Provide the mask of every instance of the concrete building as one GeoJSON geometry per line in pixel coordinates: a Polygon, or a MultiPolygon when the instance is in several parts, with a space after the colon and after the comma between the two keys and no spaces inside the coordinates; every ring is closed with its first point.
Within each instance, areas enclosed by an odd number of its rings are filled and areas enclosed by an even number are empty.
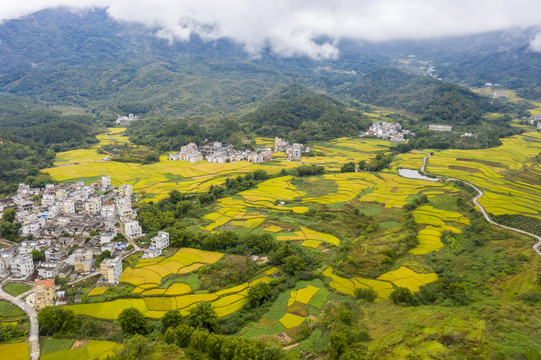
{"type": "Polygon", "coordinates": [[[164,249],[166,248],[170,245],[169,232],[159,231],[158,235],[154,236],[151,240],[151,246],[152,246],[158,249],[164,249]]]}
{"type": "Polygon", "coordinates": [[[106,259],[101,263],[100,268],[104,281],[110,284],[119,284],[119,279],[122,273],[122,262],[120,257],[116,257],[112,259],[106,259]]]}
{"type": "Polygon", "coordinates": [[[31,276],[34,272],[34,266],[33,262],[32,255],[28,254],[21,254],[13,259],[11,266],[11,272],[14,277],[22,278],[26,278],[31,276]]]}
{"type": "Polygon", "coordinates": [[[46,279],[44,280],[37,280],[35,283],[34,293],[35,297],[34,308],[40,309],[44,307],[49,306],[53,304],[55,299],[55,283],[54,279],[46,279]]]}
{"type": "Polygon", "coordinates": [[[452,126],[448,125],[440,125],[430,124],[429,126],[429,130],[434,131],[446,132],[450,132],[452,130],[452,126]]]}
{"type": "Polygon", "coordinates": [[[56,262],[43,262],[37,267],[38,277],[44,279],[53,278],[57,276],[60,270],[60,264],[56,262]]]}
{"type": "Polygon", "coordinates": [[[91,250],[86,250],[88,251],[82,250],[77,250],[74,258],[74,262],[75,272],[79,274],[89,273],[91,271],[92,267],[93,255],[91,250]]]}
{"type": "Polygon", "coordinates": [[[131,197],[132,193],[133,193],[133,189],[131,184],[121,184],[119,188],[119,196],[122,197],[131,197]]]}
{"type": "Polygon", "coordinates": [[[143,236],[142,229],[138,221],[134,220],[132,220],[124,223],[124,235],[129,238],[134,239],[132,238],[137,238],[143,236]]]}
{"type": "Polygon", "coordinates": [[[102,200],[100,196],[94,196],[92,197],[91,197],[85,202],[84,207],[86,213],[89,214],[97,214],[101,212],[102,204],[102,200]]]}

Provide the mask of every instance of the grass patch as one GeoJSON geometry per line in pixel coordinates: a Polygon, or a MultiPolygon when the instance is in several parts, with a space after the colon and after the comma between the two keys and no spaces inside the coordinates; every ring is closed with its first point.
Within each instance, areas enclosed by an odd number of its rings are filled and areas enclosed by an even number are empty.
{"type": "Polygon", "coordinates": [[[5,291],[12,295],[17,296],[28,291],[32,289],[32,287],[21,284],[15,283],[10,283],[3,287],[5,291]]]}

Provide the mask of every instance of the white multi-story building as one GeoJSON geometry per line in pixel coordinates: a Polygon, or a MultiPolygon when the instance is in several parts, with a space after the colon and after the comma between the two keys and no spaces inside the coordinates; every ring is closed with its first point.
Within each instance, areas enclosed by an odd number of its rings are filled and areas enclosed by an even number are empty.
{"type": "Polygon", "coordinates": [[[60,264],[55,262],[43,262],[38,266],[37,270],[38,272],[38,276],[43,279],[55,278],[58,274],[60,269],[60,264]]]}
{"type": "Polygon", "coordinates": [[[107,218],[114,218],[115,216],[115,206],[111,204],[107,205],[103,205],[101,209],[101,213],[102,217],[107,218]]]}
{"type": "Polygon", "coordinates": [[[101,272],[105,281],[110,284],[118,284],[120,277],[122,273],[122,262],[120,257],[116,257],[112,259],[106,259],[101,262],[100,267],[101,272]]]}
{"type": "Polygon", "coordinates": [[[119,188],[119,193],[120,197],[131,197],[132,193],[133,193],[133,189],[131,184],[121,184],[119,188]]]}
{"type": "Polygon", "coordinates": [[[75,209],[75,204],[74,200],[64,200],[60,205],[61,212],[64,214],[73,214],[76,212],[75,209]]]}
{"type": "Polygon", "coordinates": [[[158,249],[162,249],[166,248],[170,245],[169,232],[159,231],[158,234],[151,239],[151,246],[152,246],[158,249]]]}
{"type": "Polygon", "coordinates": [[[121,221],[125,222],[126,221],[133,220],[135,219],[135,215],[133,210],[130,206],[124,205],[122,205],[118,207],[118,213],[121,221]]]}
{"type": "Polygon", "coordinates": [[[136,238],[143,236],[142,229],[138,221],[134,220],[130,221],[128,221],[124,223],[124,232],[125,236],[131,239],[136,238]]]}
{"type": "Polygon", "coordinates": [[[102,200],[100,196],[93,196],[88,199],[84,204],[85,212],[89,214],[97,214],[101,212],[102,204],[102,200]]]}
{"type": "Polygon", "coordinates": [[[32,255],[28,254],[21,254],[16,256],[13,261],[11,265],[11,271],[14,277],[25,278],[31,276],[34,272],[34,266],[33,262],[32,255]]]}
{"type": "Polygon", "coordinates": [[[46,214],[46,218],[48,221],[53,219],[57,217],[60,213],[60,210],[58,206],[50,206],[47,211],[46,214]]]}

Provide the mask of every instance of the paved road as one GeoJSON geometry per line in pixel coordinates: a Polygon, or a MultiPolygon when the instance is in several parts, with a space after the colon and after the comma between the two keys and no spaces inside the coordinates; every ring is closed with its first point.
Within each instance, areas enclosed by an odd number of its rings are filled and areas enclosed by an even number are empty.
{"type": "Polygon", "coordinates": [[[32,360],[39,360],[40,356],[39,337],[39,328],[37,320],[37,315],[36,311],[19,297],[15,297],[10,294],[5,292],[2,288],[3,282],[0,286],[0,298],[9,302],[19,307],[26,313],[30,320],[29,345],[29,350],[30,356],[32,360]]]}
{"type": "MultiPolygon", "coordinates": [[[[445,181],[459,181],[463,183],[468,185],[477,191],[477,196],[473,199],[473,203],[478,207],[488,222],[499,227],[518,232],[533,237],[538,242],[532,246],[536,253],[541,256],[541,237],[535,234],[522,230],[506,226],[498,223],[492,220],[489,215],[485,208],[479,203],[479,199],[484,195],[483,191],[473,184],[469,182],[463,180],[451,178],[446,178],[445,181]]],[[[429,153],[425,153],[427,156],[423,160],[423,164],[420,170],[424,173],[426,173],[425,169],[427,164],[427,160],[429,159],[430,155],[429,153]]]]}

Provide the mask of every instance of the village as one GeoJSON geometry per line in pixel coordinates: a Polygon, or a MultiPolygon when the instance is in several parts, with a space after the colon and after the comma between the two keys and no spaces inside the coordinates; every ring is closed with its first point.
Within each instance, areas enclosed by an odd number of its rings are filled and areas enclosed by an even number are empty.
{"type": "MultiPolygon", "coordinates": [[[[171,153],[168,158],[169,161],[186,161],[192,163],[196,163],[205,160],[211,163],[232,163],[245,160],[256,164],[266,162],[272,159],[273,151],[271,148],[258,148],[254,151],[248,150],[235,150],[232,144],[224,144],[220,142],[212,142],[206,145],[200,146],[192,142],[184,146],[182,146],[180,152],[171,153]]],[[[280,137],[275,137],[274,152],[285,152],[286,160],[300,160],[303,153],[310,153],[310,147],[297,143],[291,144],[282,140],[280,137]]]]}
{"type": "Polygon", "coordinates": [[[401,124],[394,124],[381,121],[379,122],[373,123],[371,127],[365,132],[361,132],[361,136],[375,136],[382,139],[388,139],[393,142],[408,142],[408,139],[404,137],[405,135],[414,136],[416,135],[411,131],[402,129],[401,124]]]}
{"type": "Polygon", "coordinates": [[[0,277],[4,282],[15,282],[35,287],[34,291],[26,297],[27,303],[38,309],[54,304],[67,304],[68,300],[64,291],[57,291],[60,287],[55,284],[55,278],[66,279],[73,283],[91,276],[101,275],[99,282],[106,284],[118,284],[122,271],[122,260],[134,252],[144,250],[143,258],[153,258],[161,255],[163,250],[169,246],[169,234],[162,231],[152,238],[148,247],[142,250],[135,241],[145,236],[139,223],[136,219],[136,211],[132,206],[132,185],[123,184],[116,188],[111,184],[111,179],[107,176],[102,176],[98,182],[87,185],[82,181],[71,184],[48,184],[43,188],[34,188],[22,183],[18,186],[17,194],[13,197],[0,200],[0,217],[6,213],[15,214],[13,222],[20,224],[19,235],[26,239],[18,243],[3,241],[0,253],[0,277]],[[100,257],[101,263],[95,260],[100,257]]]}

